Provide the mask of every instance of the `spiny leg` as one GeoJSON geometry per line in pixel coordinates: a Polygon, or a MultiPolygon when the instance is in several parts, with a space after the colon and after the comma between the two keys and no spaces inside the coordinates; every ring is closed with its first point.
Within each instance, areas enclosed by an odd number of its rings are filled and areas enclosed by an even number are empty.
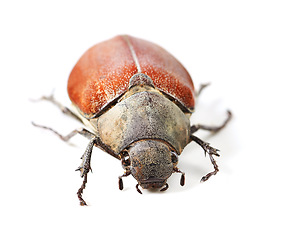
{"type": "Polygon", "coordinates": [[[67,135],[65,136],[59,133],[55,130],[49,127],[37,124],[33,122],[31,123],[36,127],[42,128],[50,131],[57,135],[60,139],[66,142],[68,141],[77,134],[83,135],[85,137],[89,139],[90,139],[95,135],[89,131],[83,128],[79,128],[74,130],[67,135]]]}
{"type": "Polygon", "coordinates": [[[81,207],[82,206],[86,206],[87,204],[83,198],[82,199],[83,189],[85,189],[87,181],[87,174],[85,175],[84,176],[83,182],[80,188],[78,189],[77,194],[78,198],[80,202],[81,207]]]}
{"type": "Polygon", "coordinates": [[[209,173],[203,177],[202,176],[201,182],[207,181],[210,177],[214,175],[219,171],[218,166],[216,162],[213,157],[213,155],[217,156],[221,156],[218,153],[219,150],[212,147],[207,143],[203,141],[197,137],[193,135],[191,135],[191,140],[195,142],[203,148],[205,152],[205,156],[207,152],[209,156],[212,163],[214,167],[214,171],[213,171],[209,173]]]}
{"type": "Polygon", "coordinates": [[[80,171],[80,176],[84,178],[81,187],[78,189],[77,194],[81,206],[87,205],[83,198],[82,199],[83,190],[85,189],[87,181],[87,176],[90,170],[92,171],[91,164],[90,166],[92,152],[94,145],[100,148],[106,152],[117,158],[119,158],[119,156],[117,155],[110,149],[104,144],[101,142],[100,138],[96,137],[93,133],[93,136],[90,141],[84,153],[81,158],[82,159],[82,163],[81,164],[76,171],[80,171]]]}
{"type": "Polygon", "coordinates": [[[81,206],[87,205],[83,198],[82,199],[83,190],[86,186],[87,180],[87,175],[90,170],[92,171],[90,164],[91,157],[93,146],[99,141],[95,141],[97,140],[97,138],[94,134],[83,128],[76,129],[69,133],[68,135],[64,136],[60,134],[52,128],[32,123],[34,126],[45,129],[51,131],[57,135],[60,139],[66,142],[68,141],[77,134],[83,135],[85,137],[89,139],[90,139],[90,141],[82,157],[81,156],[82,162],[81,166],[77,169],[75,170],[79,170],[81,172],[80,176],[84,178],[81,187],[78,189],[77,194],[81,206]]]}
{"type": "Polygon", "coordinates": [[[82,199],[83,189],[85,189],[87,181],[87,175],[90,170],[92,171],[90,164],[92,151],[94,145],[98,147],[113,156],[119,159],[119,156],[113,152],[110,148],[103,143],[102,142],[99,137],[87,130],[83,128],[76,129],[69,133],[68,135],[64,136],[60,134],[52,128],[32,123],[34,126],[52,131],[54,133],[61,139],[66,142],[68,141],[77,134],[79,134],[89,139],[90,141],[82,157],[81,156],[82,162],[82,163],[78,169],[81,173],[81,177],[84,177],[83,182],[80,188],[78,189],[77,194],[78,198],[80,202],[80,205],[87,205],[85,201],[82,199]]]}
{"type": "Polygon", "coordinates": [[[217,172],[219,171],[218,166],[212,155],[209,154],[210,159],[214,167],[214,171],[211,172],[207,174],[201,178],[201,182],[204,182],[208,180],[211,176],[216,175],[217,172]]]}
{"type": "Polygon", "coordinates": [[[57,135],[60,139],[66,142],[68,141],[77,134],[79,134],[85,137],[90,140],[95,138],[96,140],[96,141],[95,145],[104,151],[113,156],[116,158],[120,159],[119,155],[118,155],[112,151],[109,147],[102,142],[99,137],[98,137],[93,133],[84,128],[79,128],[74,130],[67,135],[65,136],[59,133],[55,130],[49,127],[37,124],[33,122],[31,123],[36,127],[42,128],[50,131],[57,135]]]}
{"type": "Polygon", "coordinates": [[[98,137],[93,133],[84,128],[79,128],[74,130],[65,136],[59,133],[53,129],[52,128],[37,124],[33,122],[31,123],[36,127],[42,128],[50,131],[57,135],[60,139],[66,142],[67,142],[73,137],[77,134],[79,134],[85,137],[90,140],[94,138],[96,139],[96,143],[95,145],[107,153],[118,159],[120,159],[120,156],[117,154],[105,144],[103,143],[99,137],[98,137]]]}
{"type": "Polygon", "coordinates": [[[88,172],[91,170],[92,171],[90,164],[93,147],[96,143],[96,137],[93,137],[90,141],[82,157],[81,156],[82,162],[81,166],[77,169],[75,170],[79,170],[81,173],[81,177],[84,177],[83,182],[80,188],[78,189],[77,194],[81,206],[87,205],[83,198],[82,199],[83,190],[86,187],[87,179],[88,172]]]}
{"type": "Polygon", "coordinates": [[[45,129],[51,131],[55,134],[62,140],[66,142],[68,141],[77,134],[79,134],[85,137],[90,140],[95,137],[96,139],[96,146],[98,147],[109,154],[118,159],[120,159],[119,155],[118,155],[113,151],[106,145],[101,141],[99,137],[98,137],[93,133],[84,128],[79,128],[74,130],[67,135],[65,136],[59,133],[53,129],[49,127],[41,125],[35,124],[37,123],[32,122],[33,125],[37,127],[45,129]]]}
{"type": "Polygon", "coordinates": [[[68,141],[77,134],[79,134],[89,139],[90,139],[95,136],[94,134],[87,130],[83,128],[79,128],[74,130],[68,134],[69,135],[64,136],[53,129],[49,127],[37,124],[33,122],[31,123],[36,127],[42,128],[53,132],[55,134],[62,140],[66,142],[68,141]]]}
{"type": "Polygon", "coordinates": [[[213,127],[214,126],[207,126],[200,124],[195,125],[191,126],[191,134],[192,134],[199,130],[200,129],[206,130],[215,133],[219,131],[224,128],[231,119],[232,118],[232,114],[231,111],[228,110],[227,113],[228,114],[227,118],[221,126],[217,126],[213,127]]]}
{"type": "Polygon", "coordinates": [[[63,113],[81,122],[82,124],[82,120],[68,108],[56,100],[55,99],[53,93],[49,96],[42,96],[40,99],[36,100],[31,100],[34,101],[38,101],[45,100],[50,102],[57,106],[62,112],[63,113]]]}

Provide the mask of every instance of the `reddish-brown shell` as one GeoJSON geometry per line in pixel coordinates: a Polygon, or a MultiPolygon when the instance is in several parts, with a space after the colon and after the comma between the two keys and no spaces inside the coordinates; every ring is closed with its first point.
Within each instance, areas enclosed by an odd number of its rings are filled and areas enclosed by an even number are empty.
{"type": "Polygon", "coordinates": [[[118,36],[100,43],[90,48],[79,60],[73,69],[69,77],[68,84],[68,93],[71,100],[81,111],[84,114],[91,117],[98,114],[104,107],[128,90],[130,78],[135,74],[140,72],[149,76],[153,81],[155,87],[179,101],[185,107],[190,110],[194,108],[195,101],[194,98],[194,88],[192,80],[189,74],[179,61],[165,50],[157,45],[150,42],[129,36],[118,36]]]}

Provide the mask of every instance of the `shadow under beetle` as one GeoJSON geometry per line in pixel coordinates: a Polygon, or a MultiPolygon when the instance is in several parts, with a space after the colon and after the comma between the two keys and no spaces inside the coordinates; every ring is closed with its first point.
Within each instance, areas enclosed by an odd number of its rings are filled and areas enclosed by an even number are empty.
{"type": "MultiPolygon", "coordinates": [[[[68,94],[75,108],[75,112],[63,106],[51,96],[41,98],[50,101],[57,105],[63,112],[79,120],[91,128],[92,132],[82,128],[76,129],[66,136],[62,135],[50,128],[33,123],[35,126],[51,130],[66,142],[78,133],[89,139],[90,141],[82,157],[82,162],[79,168],[83,182],[77,193],[81,205],[87,205],[82,196],[83,190],[86,186],[88,173],[91,169],[90,163],[93,146],[98,147],[121,161],[125,173],[119,177],[119,189],[123,190],[123,183],[122,178],[131,175],[137,180],[136,190],[141,193],[139,186],[145,189],[158,188],[162,191],[168,190],[167,179],[175,172],[181,174],[180,184],[183,186],[185,182],[185,174],[177,168],[178,157],[187,144],[193,141],[200,145],[209,156],[214,167],[213,171],[202,177],[201,181],[206,181],[219,170],[213,156],[219,156],[218,150],[214,148],[194,135],[193,134],[200,129],[216,132],[224,128],[231,118],[231,112],[228,110],[228,117],[222,125],[217,127],[212,127],[201,125],[190,126],[190,118],[195,106],[195,92],[193,83],[189,74],[179,61],[166,51],[157,45],[147,41],[124,35],[105,41],[94,46],[84,53],[71,72],[68,82],[68,94]]],[[[196,95],[203,89],[204,85],[196,95]]]]}

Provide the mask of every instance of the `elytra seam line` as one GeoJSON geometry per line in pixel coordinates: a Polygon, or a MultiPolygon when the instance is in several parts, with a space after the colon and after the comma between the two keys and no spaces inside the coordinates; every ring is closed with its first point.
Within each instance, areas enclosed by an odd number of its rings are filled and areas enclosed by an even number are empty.
{"type": "Polygon", "coordinates": [[[137,56],[133,47],[133,46],[129,40],[128,36],[123,36],[125,40],[127,43],[132,55],[134,61],[138,71],[138,73],[141,73],[141,69],[137,56]]]}

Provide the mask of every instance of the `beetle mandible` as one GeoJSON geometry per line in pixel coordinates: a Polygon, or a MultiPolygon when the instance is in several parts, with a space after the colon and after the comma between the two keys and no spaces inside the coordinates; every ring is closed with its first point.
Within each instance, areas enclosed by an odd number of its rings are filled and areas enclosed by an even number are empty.
{"type": "Polygon", "coordinates": [[[212,147],[193,134],[200,129],[216,132],[225,127],[232,115],[229,110],[227,118],[221,126],[213,127],[202,125],[190,125],[190,117],[194,110],[195,104],[195,92],[193,83],[189,74],[179,61],[164,49],[153,43],[126,35],[122,35],[100,43],[90,48],[79,60],[71,72],[68,82],[68,94],[75,108],[74,112],[59,103],[52,96],[41,98],[50,101],[57,105],[64,112],[79,120],[91,128],[92,132],[84,128],[76,129],[66,136],[62,136],[53,129],[32,123],[36,126],[48,129],[57,134],[62,140],[67,141],[75,135],[80,134],[87,137],[90,141],[82,157],[82,162],[79,168],[83,182],[77,193],[81,205],[87,205],[82,196],[83,190],[86,186],[88,173],[91,169],[90,163],[93,146],[98,147],[114,157],[120,160],[125,172],[119,178],[119,189],[123,190],[123,183],[122,178],[131,175],[137,180],[136,190],[141,193],[139,186],[144,189],[159,188],[162,192],[168,188],[167,179],[175,172],[181,174],[180,184],[183,186],[185,182],[185,174],[177,167],[178,157],[186,146],[193,141],[200,145],[209,156],[214,167],[213,171],[204,176],[200,181],[206,181],[219,170],[213,156],[219,156],[218,150],[212,147]]]}

